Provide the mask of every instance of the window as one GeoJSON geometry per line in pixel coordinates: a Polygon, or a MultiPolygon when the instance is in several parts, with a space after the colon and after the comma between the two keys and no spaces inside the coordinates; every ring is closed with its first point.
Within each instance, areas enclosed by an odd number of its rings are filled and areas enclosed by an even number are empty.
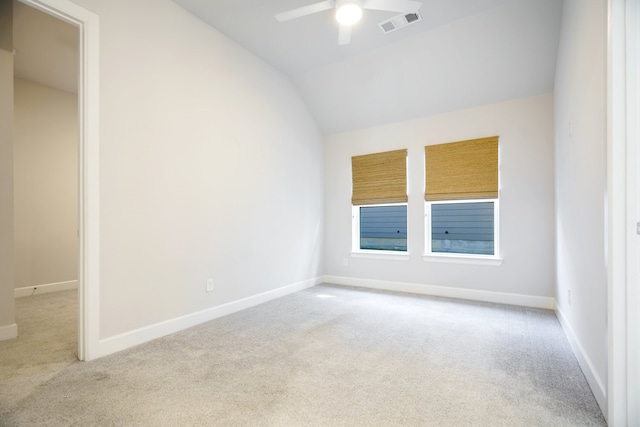
{"type": "Polygon", "coordinates": [[[391,205],[361,206],[354,207],[359,211],[359,224],[357,228],[359,241],[356,247],[363,250],[407,251],[407,204],[393,204],[391,205]]]}
{"type": "Polygon", "coordinates": [[[353,250],[357,252],[368,251],[374,251],[407,252],[407,149],[352,157],[353,250]]]}
{"type": "Polygon", "coordinates": [[[438,201],[430,204],[430,227],[431,232],[430,243],[432,253],[449,253],[483,255],[495,255],[496,235],[495,218],[497,209],[497,200],[488,201],[443,203],[438,201]]]}
{"type": "Polygon", "coordinates": [[[425,214],[426,246],[425,251],[427,255],[447,255],[456,254],[497,257],[499,253],[498,248],[499,210],[498,187],[498,137],[492,137],[465,141],[435,145],[425,147],[426,180],[425,185],[425,214]]]}

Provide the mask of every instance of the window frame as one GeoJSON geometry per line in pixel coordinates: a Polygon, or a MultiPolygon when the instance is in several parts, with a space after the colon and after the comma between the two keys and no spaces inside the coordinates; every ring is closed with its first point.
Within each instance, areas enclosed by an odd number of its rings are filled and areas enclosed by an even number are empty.
{"type": "Polygon", "coordinates": [[[502,265],[502,260],[500,253],[500,201],[498,196],[497,198],[475,199],[453,200],[424,201],[424,250],[423,261],[429,261],[472,263],[491,265],[502,265]],[[483,202],[494,202],[494,255],[476,254],[453,253],[447,252],[432,252],[432,245],[431,206],[435,204],[459,204],[480,203],[483,202]]]}
{"type": "Polygon", "coordinates": [[[402,202],[400,203],[386,203],[359,205],[352,205],[352,242],[350,255],[355,258],[369,258],[393,260],[408,260],[410,255],[409,250],[410,234],[410,224],[408,220],[409,215],[408,202],[402,202]],[[407,251],[401,251],[381,250],[373,249],[360,249],[360,208],[365,207],[382,207],[384,206],[407,206],[407,251]]]}

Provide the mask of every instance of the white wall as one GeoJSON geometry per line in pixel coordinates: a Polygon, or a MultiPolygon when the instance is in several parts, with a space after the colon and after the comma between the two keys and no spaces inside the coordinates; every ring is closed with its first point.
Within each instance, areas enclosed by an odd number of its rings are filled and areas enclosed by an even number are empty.
{"type": "Polygon", "coordinates": [[[14,92],[14,194],[15,284],[17,288],[77,280],[78,241],[77,232],[78,220],[77,216],[78,172],[77,154],[78,146],[77,95],[21,80],[15,79],[14,92]]]}
{"type": "Polygon", "coordinates": [[[565,0],[555,88],[556,225],[557,229],[557,311],[587,378],[602,409],[606,415],[607,354],[607,272],[605,263],[606,149],[606,27],[607,16],[606,1],[565,0]]]}
{"type": "Polygon", "coordinates": [[[13,290],[14,286],[13,243],[13,55],[11,51],[12,41],[12,2],[0,2],[0,58],[0,340],[15,338],[17,334],[17,327],[15,323],[13,290]]]}
{"type": "Polygon", "coordinates": [[[135,336],[130,342],[125,337],[140,328],[159,327],[198,312],[294,284],[315,282],[322,269],[322,209],[323,201],[322,136],[290,80],[169,0],[155,0],[98,2],[77,0],[78,4],[99,15],[100,24],[100,338],[121,339],[124,346],[140,342],[135,336]],[[205,293],[206,278],[214,278],[214,293],[205,293]]]}
{"type": "Polygon", "coordinates": [[[547,95],[523,99],[352,132],[327,136],[325,144],[325,272],[334,282],[359,284],[365,279],[382,281],[381,286],[398,288],[394,283],[413,284],[411,291],[434,292],[428,286],[439,286],[442,294],[528,304],[549,305],[554,293],[553,96],[547,95]],[[500,255],[505,259],[501,266],[424,262],[424,146],[494,135],[499,135],[500,173],[500,255]],[[351,156],[407,148],[409,159],[409,191],[408,224],[410,261],[350,258],[351,242],[351,156]],[[486,292],[530,296],[535,298],[504,298],[486,292]],[[349,267],[343,267],[343,258],[349,259],[349,267]],[[473,291],[468,293],[459,293],[462,288],[473,291]]]}

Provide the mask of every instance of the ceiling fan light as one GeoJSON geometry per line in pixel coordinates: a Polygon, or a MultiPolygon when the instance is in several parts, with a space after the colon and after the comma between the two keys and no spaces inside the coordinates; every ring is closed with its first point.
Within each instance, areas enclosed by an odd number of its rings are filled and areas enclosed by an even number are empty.
{"type": "Polygon", "coordinates": [[[362,15],[362,9],[357,4],[353,3],[347,3],[340,6],[336,11],[336,20],[342,25],[352,25],[356,23],[361,19],[362,15]]]}

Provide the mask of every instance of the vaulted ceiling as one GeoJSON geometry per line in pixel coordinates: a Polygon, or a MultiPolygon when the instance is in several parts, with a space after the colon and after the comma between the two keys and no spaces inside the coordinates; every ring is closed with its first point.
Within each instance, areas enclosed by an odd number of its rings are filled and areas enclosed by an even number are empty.
{"type": "MultiPolygon", "coordinates": [[[[421,21],[385,35],[377,24],[394,17],[398,13],[366,10],[361,21],[354,27],[350,45],[338,45],[338,26],[331,10],[281,23],[273,17],[276,13],[313,3],[318,0],[172,0],[290,77],[323,131],[328,134],[373,126],[550,92],[553,86],[563,0],[422,0],[421,21]]],[[[78,61],[76,28],[16,2],[14,40],[17,51],[15,64],[17,77],[74,92],[78,61]]]]}
{"type": "Polygon", "coordinates": [[[367,127],[550,92],[553,86],[563,0],[422,0],[421,21],[385,35],[376,24],[397,15],[396,13],[364,10],[363,19],[354,27],[350,45],[337,45],[338,27],[332,10],[281,23],[273,17],[276,13],[313,3],[318,0],[173,0],[291,77],[324,132],[333,133],[367,127]]]}

